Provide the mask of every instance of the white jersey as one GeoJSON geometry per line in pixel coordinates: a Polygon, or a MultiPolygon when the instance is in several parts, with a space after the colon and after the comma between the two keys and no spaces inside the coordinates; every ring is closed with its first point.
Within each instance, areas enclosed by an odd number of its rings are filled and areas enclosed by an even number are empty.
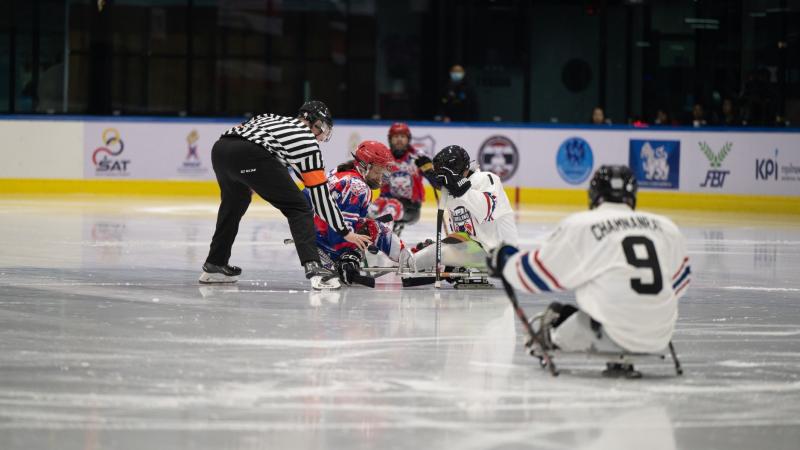
{"type": "Polygon", "coordinates": [[[690,269],[685,240],[675,224],[667,218],[659,215],[636,211],[622,203],[605,203],[592,210],[571,215],[562,221],[554,232],[533,251],[516,253],[508,261],[503,271],[505,278],[517,288],[536,293],[540,292],[574,290],[579,307],[602,325],[605,332],[620,346],[632,352],[655,352],[664,350],[672,336],[677,318],[677,301],[685,292],[690,279],[690,269]]]}
{"type": "Polygon", "coordinates": [[[518,240],[518,233],[512,208],[498,176],[489,172],[476,171],[468,178],[471,183],[471,187],[465,194],[458,198],[448,195],[446,205],[449,215],[449,227],[452,232],[465,232],[473,239],[481,244],[487,252],[504,242],[510,245],[516,245],[518,240]]]}

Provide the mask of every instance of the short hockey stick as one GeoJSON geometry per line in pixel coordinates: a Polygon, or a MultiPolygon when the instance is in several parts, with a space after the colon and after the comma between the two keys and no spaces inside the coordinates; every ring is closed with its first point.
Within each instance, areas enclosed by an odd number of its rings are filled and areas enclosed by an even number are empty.
{"type": "Polygon", "coordinates": [[[437,198],[436,236],[435,249],[435,288],[441,288],[441,272],[442,250],[442,231],[444,219],[444,211],[446,200],[448,193],[446,188],[442,186],[441,189],[441,197],[437,198]]]}
{"type": "MultiPolygon", "coordinates": [[[[530,348],[534,343],[538,343],[542,353],[541,357],[544,363],[549,369],[552,376],[558,376],[559,373],[554,364],[546,348],[535,335],[531,325],[524,311],[519,304],[519,303],[513,288],[501,274],[500,278],[502,282],[505,291],[514,309],[517,316],[524,326],[530,337],[528,341],[525,345],[530,348]]],[[[531,354],[533,354],[533,350],[531,350],[531,354]]]]}

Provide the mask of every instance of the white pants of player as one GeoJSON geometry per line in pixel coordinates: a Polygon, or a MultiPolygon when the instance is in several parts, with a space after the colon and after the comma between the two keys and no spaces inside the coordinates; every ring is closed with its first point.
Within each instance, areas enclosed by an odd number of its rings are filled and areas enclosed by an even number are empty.
{"type": "Polygon", "coordinates": [[[603,332],[602,327],[597,332],[592,328],[590,316],[582,311],[576,311],[557,327],[551,330],[551,341],[563,351],[570,352],[618,353],[627,352],[615,343],[603,332]]]}

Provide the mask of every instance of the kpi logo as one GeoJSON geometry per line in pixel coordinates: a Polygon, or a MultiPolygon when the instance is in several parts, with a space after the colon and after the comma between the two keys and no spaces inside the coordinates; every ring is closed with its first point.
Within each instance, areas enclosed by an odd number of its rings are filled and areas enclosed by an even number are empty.
{"type": "Polygon", "coordinates": [[[711,167],[707,172],[706,179],[699,187],[722,188],[726,177],[731,172],[727,170],[721,170],[721,166],[728,153],[731,151],[733,144],[729,142],[725,143],[722,148],[718,153],[715,153],[708,144],[704,142],[699,142],[700,149],[708,159],[711,167]]]}
{"type": "Polygon", "coordinates": [[[92,162],[95,166],[95,170],[97,174],[112,175],[127,175],[128,164],[130,164],[131,160],[117,158],[124,150],[124,144],[118,130],[114,128],[106,128],[102,134],[102,141],[105,145],[95,149],[92,155],[92,162]]]}
{"type": "Polygon", "coordinates": [[[482,169],[487,170],[497,175],[504,182],[511,178],[516,171],[519,165],[519,153],[514,143],[508,137],[497,135],[488,138],[481,146],[478,153],[478,160],[482,169]]]}
{"type": "Polygon", "coordinates": [[[774,159],[768,158],[755,160],[755,176],[756,180],[767,180],[771,179],[778,180],[779,165],[778,164],[778,149],[775,149],[775,155],[774,159]]]}

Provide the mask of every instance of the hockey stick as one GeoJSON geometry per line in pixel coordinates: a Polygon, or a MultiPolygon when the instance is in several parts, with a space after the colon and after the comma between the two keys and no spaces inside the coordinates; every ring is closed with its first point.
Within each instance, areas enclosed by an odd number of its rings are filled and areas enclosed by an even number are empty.
{"type": "Polygon", "coordinates": [[[683,370],[681,365],[677,357],[672,341],[670,341],[668,346],[675,366],[675,370],[677,375],[683,375],[683,370]]]}
{"type": "MultiPolygon", "coordinates": [[[[403,288],[404,287],[413,287],[427,285],[436,283],[436,277],[424,274],[421,276],[407,276],[401,278],[403,288]]],[[[453,279],[457,278],[466,279],[478,276],[481,274],[458,272],[440,272],[440,276],[445,279],[449,278],[453,279]]]]}
{"type": "MultiPolygon", "coordinates": [[[[530,337],[524,346],[531,348],[534,343],[538,343],[542,353],[541,359],[548,368],[552,376],[558,376],[559,374],[548,352],[545,347],[535,334],[529,321],[524,311],[519,304],[519,303],[513,288],[501,274],[500,278],[502,282],[505,291],[514,309],[517,316],[524,326],[530,337]]],[[[531,355],[533,355],[533,349],[531,349],[531,355]]]]}
{"type": "Polygon", "coordinates": [[[402,287],[414,287],[428,285],[433,284],[437,281],[435,277],[426,276],[428,277],[411,277],[401,278],[402,287]]]}
{"type": "MultiPolygon", "coordinates": [[[[369,273],[394,273],[402,276],[413,277],[435,277],[435,272],[429,271],[420,271],[398,270],[400,268],[396,266],[391,266],[383,267],[376,266],[372,267],[365,267],[360,270],[369,273]]],[[[487,277],[489,276],[488,272],[476,270],[477,271],[447,271],[440,272],[442,278],[449,278],[487,277]]]]}
{"type": "Polygon", "coordinates": [[[362,285],[371,288],[375,288],[375,278],[370,276],[366,276],[358,274],[351,275],[353,283],[362,285]]]}
{"type": "Polygon", "coordinates": [[[444,219],[444,209],[448,193],[446,188],[443,185],[441,188],[442,194],[440,198],[437,198],[437,216],[436,221],[437,221],[435,249],[435,280],[434,284],[437,289],[441,288],[441,271],[442,249],[442,231],[444,219]]]}

